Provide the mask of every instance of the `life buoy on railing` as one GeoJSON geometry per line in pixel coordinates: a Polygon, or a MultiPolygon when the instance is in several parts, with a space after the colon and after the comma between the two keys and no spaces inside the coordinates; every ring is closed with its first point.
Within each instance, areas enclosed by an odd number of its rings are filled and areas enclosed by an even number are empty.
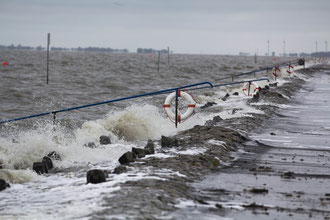
{"type": "Polygon", "coordinates": [[[292,65],[289,65],[287,69],[288,70],[286,70],[289,75],[293,72],[292,71],[294,68],[292,65]],[[292,70],[291,70],[291,69],[292,69],[292,70]]]}
{"type": "Polygon", "coordinates": [[[245,83],[242,90],[243,90],[244,95],[248,96],[252,96],[257,93],[260,89],[260,87],[256,84],[258,83],[252,82],[248,82],[246,83],[245,83]]]}
{"type": "MultiPolygon", "coordinates": [[[[180,123],[184,121],[190,117],[194,112],[194,109],[196,105],[196,103],[193,98],[189,93],[178,90],[178,97],[181,97],[185,99],[188,104],[187,107],[188,107],[187,111],[183,114],[182,115],[180,114],[177,115],[177,119],[178,123],[180,123]]],[[[170,93],[167,97],[163,106],[165,112],[172,122],[175,122],[175,113],[170,110],[172,109],[170,109],[172,101],[175,100],[176,96],[176,92],[170,93]]]]}
{"type": "Polygon", "coordinates": [[[278,72],[281,73],[281,69],[279,67],[275,67],[272,74],[274,76],[274,80],[276,81],[279,75],[278,72]]]}

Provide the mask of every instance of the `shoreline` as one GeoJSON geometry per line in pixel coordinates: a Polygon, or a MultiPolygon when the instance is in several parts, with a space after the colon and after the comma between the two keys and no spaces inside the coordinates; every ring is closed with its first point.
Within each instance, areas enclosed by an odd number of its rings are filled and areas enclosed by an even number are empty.
{"type": "MultiPolygon", "coordinates": [[[[286,163],[279,164],[283,169],[282,173],[275,171],[267,165],[261,166],[256,165],[257,158],[267,155],[273,158],[272,154],[276,154],[280,149],[254,142],[247,137],[251,130],[263,130],[263,124],[276,112],[277,106],[254,105],[258,109],[264,111],[265,115],[257,114],[252,117],[244,117],[222,120],[216,117],[203,126],[196,126],[191,129],[182,132],[170,138],[169,143],[155,150],[159,153],[163,153],[163,158],[149,156],[127,166],[128,172],[120,175],[136,175],[140,172],[146,172],[151,177],[136,181],[130,181],[120,184],[121,189],[109,197],[105,196],[104,209],[92,216],[107,216],[115,218],[122,217],[134,217],[152,219],[167,218],[171,216],[175,218],[183,214],[178,207],[179,201],[193,201],[193,207],[191,211],[200,206],[202,214],[203,206],[208,207],[210,212],[218,216],[233,215],[243,219],[247,212],[260,214],[273,218],[273,214],[279,211],[289,216],[295,213],[305,217],[306,209],[287,209],[279,206],[266,211],[264,206],[251,203],[243,205],[246,209],[237,212],[230,208],[225,208],[221,203],[210,206],[206,199],[215,199],[213,195],[204,195],[200,192],[193,185],[210,175],[227,173],[229,180],[234,173],[248,175],[255,179],[260,173],[269,175],[275,178],[286,178],[298,181],[302,178],[309,177],[303,175],[297,176],[296,172],[285,171],[286,163]],[[190,149],[202,149],[202,154],[190,155],[179,153],[188,151],[190,149]],[[173,151],[179,154],[176,156],[170,156],[173,151]],[[246,143],[254,143],[250,146],[246,143]],[[234,158],[233,153],[237,155],[234,158]]],[[[268,89],[263,89],[247,102],[251,104],[261,101],[269,101],[276,104],[283,104],[291,102],[289,98],[297,92],[306,82],[298,77],[290,78],[290,82],[279,87],[275,86],[268,89]]],[[[220,188],[215,195],[221,197],[225,196],[230,197],[243,193],[220,188]]],[[[321,68],[313,67],[300,70],[298,71],[306,76],[311,76],[321,68]]],[[[303,151],[295,149],[284,149],[287,155],[292,157],[303,151]]],[[[313,210],[318,215],[330,216],[329,212],[322,210],[313,210]]],[[[296,165],[306,170],[309,165],[296,165]]],[[[330,179],[330,175],[325,175],[320,178],[330,179]]],[[[324,197],[325,201],[330,201],[330,197],[324,197]]],[[[287,193],[288,197],[292,196],[292,193],[287,193]]],[[[255,214],[251,214],[251,218],[255,218],[255,214]]],[[[316,153],[313,161],[318,158],[316,153]]],[[[255,195],[260,196],[256,189],[255,195]]],[[[263,162],[268,165],[268,159],[263,162]]],[[[246,191],[253,190],[253,186],[246,191]]],[[[158,145],[163,145],[161,140],[158,145]]],[[[115,178],[111,174],[109,178],[115,178]]]]}

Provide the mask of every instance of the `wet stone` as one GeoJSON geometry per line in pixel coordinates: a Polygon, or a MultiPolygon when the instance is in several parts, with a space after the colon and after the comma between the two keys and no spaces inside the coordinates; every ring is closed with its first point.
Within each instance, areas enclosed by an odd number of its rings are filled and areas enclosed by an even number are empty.
{"type": "Polygon", "coordinates": [[[204,109],[210,107],[214,105],[216,105],[216,103],[214,102],[207,102],[206,104],[201,107],[201,109],[204,109]]]}
{"type": "Polygon", "coordinates": [[[48,173],[47,165],[46,165],[45,161],[41,161],[43,162],[34,162],[33,165],[33,169],[36,173],[40,175],[41,174],[48,173]]]}
{"type": "Polygon", "coordinates": [[[169,147],[178,146],[179,144],[178,145],[178,140],[176,138],[172,137],[170,137],[162,136],[161,139],[161,146],[164,147],[169,147]]]}
{"type": "Polygon", "coordinates": [[[154,144],[152,140],[149,139],[147,142],[147,144],[144,149],[146,155],[154,154],[155,152],[154,148],[154,144]]]}
{"type": "Polygon", "coordinates": [[[52,169],[53,169],[53,163],[51,159],[47,156],[45,156],[44,158],[43,156],[42,162],[44,162],[48,171],[52,169]]]}
{"type": "Polygon", "coordinates": [[[10,187],[10,186],[5,180],[1,179],[0,180],[0,191],[1,191],[5,189],[10,187]]]}
{"type": "Polygon", "coordinates": [[[100,140],[99,140],[101,145],[106,145],[111,144],[111,140],[109,136],[102,135],[101,137],[100,135],[100,140]]]}
{"type": "Polygon", "coordinates": [[[133,147],[132,149],[132,153],[133,151],[137,156],[139,158],[145,157],[145,150],[141,148],[137,148],[133,147]]]}
{"type": "Polygon", "coordinates": [[[89,142],[85,144],[84,143],[84,147],[92,148],[96,148],[96,144],[93,142],[89,142]]]}
{"type": "Polygon", "coordinates": [[[95,184],[99,183],[106,182],[106,178],[107,176],[106,172],[105,172],[102,170],[96,169],[92,169],[94,170],[89,170],[87,173],[87,184],[90,183],[95,184]]]}
{"type": "Polygon", "coordinates": [[[269,87],[277,87],[278,86],[278,82],[270,84],[269,83],[269,87]]]}
{"type": "Polygon", "coordinates": [[[127,171],[127,167],[125,166],[119,165],[121,166],[116,167],[113,172],[115,174],[119,174],[128,172],[127,171]]]}
{"type": "Polygon", "coordinates": [[[235,92],[231,95],[238,96],[240,94],[237,92],[235,92]]]}
{"type": "Polygon", "coordinates": [[[119,158],[119,163],[122,164],[129,164],[130,162],[134,162],[134,155],[133,155],[134,153],[129,151],[125,153],[119,158]]]}
{"type": "Polygon", "coordinates": [[[220,100],[225,101],[231,96],[228,94],[228,93],[220,100]]]}
{"type": "Polygon", "coordinates": [[[51,151],[53,152],[50,152],[47,156],[52,159],[54,160],[61,161],[61,156],[55,151],[51,151]]]}

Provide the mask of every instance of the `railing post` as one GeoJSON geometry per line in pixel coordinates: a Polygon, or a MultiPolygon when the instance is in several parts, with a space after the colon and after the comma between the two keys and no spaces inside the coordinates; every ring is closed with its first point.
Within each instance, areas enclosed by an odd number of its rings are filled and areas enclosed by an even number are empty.
{"type": "Polygon", "coordinates": [[[177,88],[176,92],[175,107],[175,125],[177,129],[178,121],[178,103],[179,91],[177,88]]]}
{"type": "Polygon", "coordinates": [[[248,96],[250,96],[250,93],[251,81],[249,81],[248,88],[248,96]]]}

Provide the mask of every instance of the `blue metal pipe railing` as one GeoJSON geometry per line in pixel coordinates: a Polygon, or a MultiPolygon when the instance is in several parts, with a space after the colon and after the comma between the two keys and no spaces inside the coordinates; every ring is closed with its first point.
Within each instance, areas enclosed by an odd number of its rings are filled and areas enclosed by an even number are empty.
{"type": "Polygon", "coordinates": [[[52,111],[42,113],[38,114],[21,117],[17,118],[0,121],[0,124],[2,124],[26,119],[39,117],[53,114],[55,120],[55,117],[58,112],[59,113],[64,112],[81,109],[89,107],[95,106],[112,103],[142,97],[155,95],[167,93],[180,90],[181,89],[189,88],[202,85],[208,84],[210,88],[213,88],[213,84],[209,82],[205,82],[197,83],[183,86],[174,88],[166,89],[148,93],[126,97],[111,100],[90,104],[68,108],[52,111]]]}
{"type": "Polygon", "coordinates": [[[294,61],[289,61],[276,65],[267,67],[257,70],[250,71],[237,74],[226,77],[215,79],[215,81],[221,81],[226,79],[230,79],[231,77],[232,81],[234,77],[238,77],[240,76],[247,75],[259,72],[267,71],[273,69],[271,68],[278,67],[288,65],[295,64],[299,62],[296,60],[292,60],[294,61]]]}
{"type": "MultiPolygon", "coordinates": [[[[235,82],[226,83],[213,85],[213,87],[219,87],[233,85],[245,83],[260,81],[268,81],[269,83],[269,79],[267,78],[260,78],[258,79],[246,80],[235,82]]],[[[191,91],[205,89],[210,87],[199,87],[197,88],[188,89],[185,91],[191,91]]]]}

